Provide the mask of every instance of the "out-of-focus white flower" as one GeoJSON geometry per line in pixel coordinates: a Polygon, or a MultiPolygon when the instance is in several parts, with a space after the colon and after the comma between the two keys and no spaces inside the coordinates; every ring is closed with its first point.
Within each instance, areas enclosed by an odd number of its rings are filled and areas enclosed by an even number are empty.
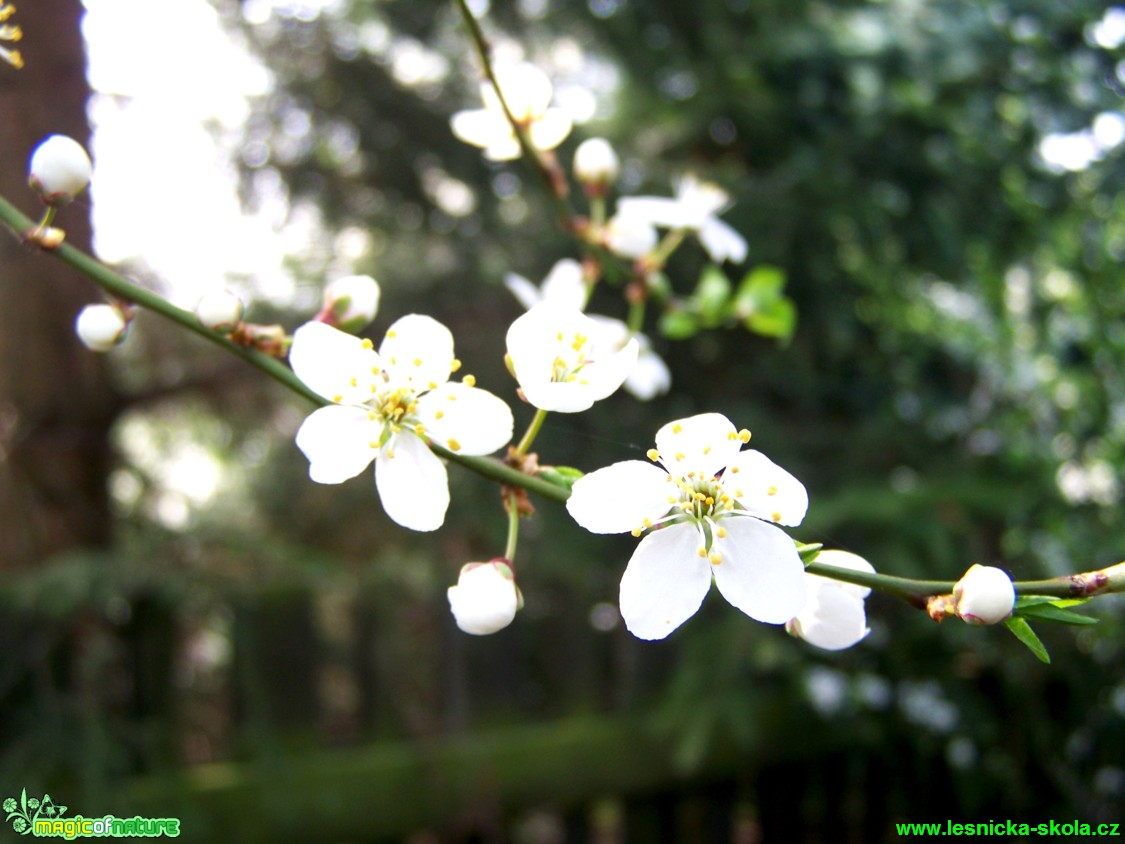
{"type": "Polygon", "coordinates": [[[630,632],[642,639],[663,639],[697,611],[713,581],[729,603],[758,621],[781,625],[798,614],[805,602],[804,568],[793,542],[776,524],[795,525],[803,520],[809,501],[804,487],[797,479],[756,450],[740,450],[750,432],[737,430],[724,415],[709,413],[667,423],[656,433],[656,447],[647,454],[659,466],[641,461],[623,461],[590,473],[575,482],[566,509],[580,525],[594,533],[632,532],[636,537],[645,534],[629,562],[620,585],[620,611],[630,632]]]}
{"type": "Polygon", "coordinates": [[[511,567],[505,559],[495,559],[489,562],[471,562],[462,567],[457,584],[448,588],[447,593],[452,613],[459,628],[464,632],[475,635],[488,635],[507,627],[512,621],[521,604],[521,600],[511,567]]]}
{"type": "Polygon", "coordinates": [[[957,615],[967,623],[975,625],[990,625],[1002,621],[1010,615],[1015,605],[1016,596],[1013,584],[1008,574],[1000,568],[974,564],[955,585],[953,592],[954,609],[957,615]]]}
{"type": "Polygon", "coordinates": [[[202,325],[212,330],[226,333],[234,330],[241,323],[243,316],[243,305],[241,299],[226,289],[207,293],[199,299],[195,309],[196,315],[202,325]]]}
{"type": "MultiPolygon", "coordinates": [[[[804,608],[786,624],[787,631],[817,647],[829,650],[841,650],[855,645],[870,632],[866,622],[864,600],[870,593],[870,588],[811,574],[805,572],[806,596],[804,608]]],[[[829,549],[819,552],[816,562],[858,571],[875,573],[874,567],[862,557],[846,551],[829,549]]]]}
{"type": "Polygon", "coordinates": [[[711,258],[716,261],[730,260],[739,263],[747,257],[748,244],[741,235],[716,216],[730,206],[730,196],[716,185],[700,181],[690,174],[679,179],[675,185],[675,198],[653,197],[630,197],[619,199],[616,212],[628,219],[640,219],[658,227],[695,232],[711,258]]]}
{"type": "Polygon", "coordinates": [[[510,440],[514,423],[510,409],[500,398],[474,386],[470,375],[458,384],[447,379],[460,365],[453,356],[453,337],[445,326],[428,316],[408,315],[393,323],[377,353],[369,340],[356,338],[318,321],[308,322],[295,332],[288,357],[294,372],[308,387],[334,404],[315,410],[299,428],[295,443],[310,461],[309,474],[315,482],[335,484],[356,476],[374,461],[377,492],[389,517],[401,526],[420,531],[433,531],[442,525],[449,502],[448,478],[444,464],[428,447],[431,441],[459,454],[482,455],[495,451],[510,440]]]}
{"type": "Polygon", "coordinates": [[[41,196],[45,203],[52,205],[65,205],[88,186],[91,176],[92,164],[83,146],[73,139],[62,135],[51,135],[34,150],[29,164],[29,183],[41,196]]]}
{"type": "Polygon", "coordinates": [[[317,320],[353,334],[363,330],[373,321],[378,309],[380,298],[380,288],[375,279],[366,275],[355,275],[337,279],[327,285],[324,292],[322,310],[317,316],[317,320]]]}
{"type": "Polygon", "coordinates": [[[659,236],[653,224],[639,214],[622,213],[619,203],[617,212],[608,222],[602,232],[606,248],[620,257],[636,260],[652,253],[658,244],[659,236]]]}
{"type": "Polygon", "coordinates": [[[92,304],[84,307],[76,317],[75,332],[83,344],[93,351],[100,352],[107,352],[123,341],[131,321],[119,306],[107,304],[92,304]]]}
{"type": "Polygon", "coordinates": [[[583,141],[575,150],[573,162],[574,175],[581,183],[600,192],[617,180],[620,170],[620,163],[617,155],[610,143],[604,138],[595,137],[583,141]]]}
{"type": "Polygon", "coordinates": [[[535,407],[548,411],[577,412],[588,409],[595,401],[606,398],[620,387],[636,364],[639,346],[634,337],[619,348],[607,340],[598,323],[578,310],[544,300],[513,322],[506,334],[508,357],[524,398],[535,407]]]}
{"type": "MultiPolygon", "coordinates": [[[[550,107],[554,89],[545,73],[531,64],[522,63],[496,72],[497,80],[512,117],[526,132],[532,146],[540,150],[553,150],[569,135],[573,122],[563,109],[550,107]]],[[[521,150],[518,139],[492,84],[486,81],[481,84],[481,93],[484,109],[459,111],[451,117],[451,130],[462,141],[483,148],[485,157],[495,161],[513,160],[520,156],[521,150]]]]}
{"type": "Polygon", "coordinates": [[[530,309],[541,302],[549,301],[560,307],[582,311],[585,307],[589,290],[585,281],[581,265],[573,259],[561,259],[554,265],[538,288],[526,278],[514,273],[509,273],[505,278],[505,284],[509,290],[525,308],[530,309]]]}

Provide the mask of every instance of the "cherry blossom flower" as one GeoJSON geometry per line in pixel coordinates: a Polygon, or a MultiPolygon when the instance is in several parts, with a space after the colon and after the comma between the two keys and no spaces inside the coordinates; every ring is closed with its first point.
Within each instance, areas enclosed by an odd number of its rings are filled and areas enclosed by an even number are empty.
{"type": "Polygon", "coordinates": [[[506,627],[512,622],[522,602],[511,567],[506,560],[499,558],[486,563],[472,562],[462,567],[457,584],[448,588],[447,594],[451,609],[458,627],[464,632],[475,635],[488,635],[506,627]]]}
{"type": "MultiPolygon", "coordinates": [[[[641,332],[631,332],[623,321],[609,317],[590,314],[590,318],[596,323],[601,332],[600,343],[608,348],[623,350],[631,339],[637,340],[638,352],[636,362],[623,383],[624,388],[637,398],[646,402],[670,389],[671,375],[665,362],[653,349],[650,339],[641,332]]],[[[582,266],[574,259],[562,259],[556,263],[538,288],[525,277],[509,272],[504,283],[522,305],[529,309],[546,300],[561,307],[583,310],[590,290],[584,280],[582,266]]]]}
{"type": "Polygon", "coordinates": [[[31,158],[29,168],[29,183],[48,205],[63,205],[68,203],[88,185],[91,177],[92,165],[88,155],[80,143],[69,137],[61,135],[51,135],[36,147],[31,158]]]}
{"type": "Polygon", "coordinates": [[[581,526],[594,533],[630,532],[643,538],[630,559],[620,585],[620,610],[628,629],[640,639],[665,638],[698,610],[713,581],[728,602],[757,621],[779,625],[796,616],[805,602],[804,568],[793,542],[776,524],[795,525],[802,521],[808,505],[807,491],[798,480],[756,450],[741,450],[750,432],[737,430],[723,414],[709,413],[669,422],[656,433],[656,447],[647,454],[656,465],[634,460],[620,462],[592,472],[575,482],[566,508],[581,526]]]}
{"type": "Polygon", "coordinates": [[[636,260],[651,254],[657,247],[659,239],[655,226],[649,220],[641,217],[639,213],[622,213],[618,211],[608,222],[603,232],[603,238],[606,248],[620,257],[636,260]]]}
{"type": "Polygon", "coordinates": [[[350,333],[358,333],[368,326],[374,319],[377,312],[380,298],[380,288],[375,279],[366,275],[354,275],[337,279],[327,285],[324,292],[322,309],[315,319],[350,333]]]}
{"type": "MultiPolygon", "coordinates": [[[[572,127],[571,117],[562,109],[549,107],[554,89],[545,73],[533,65],[522,63],[497,71],[496,76],[512,118],[525,130],[532,147],[541,150],[553,150],[568,136],[572,127]]],[[[519,142],[493,85],[487,80],[480,85],[484,109],[459,111],[451,117],[451,130],[461,141],[483,148],[485,157],[495,161],[514,160],[522,154],[519,142]]]]}
{"type": "Polygon", "coordinates": [[[92,351],[101,352],[108,352],[124,340],[130,324],[130,318],[120,306],[106,304],[92,304],[84,307],[77,316],[75,324],[75,332],[83,344],[92,351]]]}
{"type": "MultiPolygon", "coordinates": [[[[841,650],[855,645],[870,632],[866,622],[864,600],[871,592],[870,588],[811,574],[805,573],[806,601],[801,611],[786,624],[787,631],[817,647],[829,650],[841,650]]],[[[875,572],[874,567],[865,559],[847,551],[828,549],[818,553],[816,562],[863,572],[875,572]]]]}
{"type": "Polygon", "coordinates": [[[583,141],[575,150],[573,161],[573,169],[576,178],[596,194],[600,194],[617,179],[620,171],[620,163],[616,153],[608,141],[603,138],[594,137],[583,141]]]}
{"type": "Polygon", "coordinates": [[[243,305],[239,297],[225,289],[210,292],[201,297],[197,303],[195,310],[196,315],[202,325],[212,330],[228,333],[234,330],[241,323],[243,315],[243,305]]]}
{"type": "Polygon", "coordinates": [[[967,623],[975,625],[990,625],[1002,621],[1010,615],[1015,605],[1016,595],[1010,576],[1000,568],[973,564],[955,585],[953,592],[954,608],[957,615],[967,623]]]}
{"type": "Polygon", "coordinates": [[[577,412],[589,409],[595,401],[606,398],[621,386],[636,364],[639,346],[635,338],[629,338],[621,348],[611,342],[598,322],[576,309],[544,300],[513,322],[507,333],[508,358],[524,399],[542,411],[577,412]]]}
{"type": "Polygon", "coordinates": [[[700,181],[690,174],[679,179],[675,185],[675,199],[654,196],[620,198],[617,205],[617,215],[635,226],[639,220],[667,229],[694,231],[711,258],[716,261],[730,260],[739,263],[747,257],[748,247],[745,239],[735,230],[716,216],[730,205],[730,196],[716,185],[700,181]]]}
{"type": "Polygon", "coordinates": [[[460,365],[453,356],[453,337],[445,326],[428,316],[410,314],[393,323],[376,353],[370,340],[361,340],[321,322],[308,322],[295,332],[288,359],[295,373],[308,387],[334,404],[316,410],[302,423],[295,442],[310,462],[309,477],[318,483],[336,484],[356,476],[375,460],[376,487],[386,513],[398,524],[417,531],[433,531],[442,525],[449,500],[448,480],[444,463],[427,447],[430,440],[463,455],[483,455],[497,450],[510,440],[514,423],[510,409],[501,399],[475,386],[471,375],[458,384],[447,379],[460,365]]]}

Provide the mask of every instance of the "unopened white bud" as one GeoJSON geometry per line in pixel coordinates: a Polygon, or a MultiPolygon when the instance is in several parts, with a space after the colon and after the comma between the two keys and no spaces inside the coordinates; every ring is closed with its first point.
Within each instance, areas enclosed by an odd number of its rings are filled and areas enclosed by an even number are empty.
{"type": "Polygon", "coordinates": [[[86,305],[79,314],[75,323],[75,331],[82,343],[92,350],[98,352],[107,352],[120,343],[126,335],[130,322],[120,307],[107,304],[86,305]]]}
{"type": "Polygon", "coordinates": [[[628,214],[616,214],[608,223],[604,233],[605,245],[612,252],[621,257],[634,260],[645,256],[653,252],[657,246],[658,236],[656,229],[652,224],[636,215],[628,214]]]}
{"type": "Polygon", "coordinates": [[[497,632],[511,624],[521,603],[511,567],[502,558],[484,563],[469,563],[462,567],[457,585],[448,588],[448,597],[451,609],[458,627],[464,632],[475,635],[485,635],[497,632]]]}
{"type": "Polygon", "coordinates": [[[212,330],[227,333],[231,332],[241,323],[243,315],[243,305],[239,297],[227,290],[221,290],[208,293],[201,297],[196,306],[195,311],[197,317],[203,326],[212,330]]]}
{"type": "Polygon", "coordinates": [[[953,595],[955,612],[966,624],[981,625],[996,624],[1009,616],[1014,608],[1016,596],[1013,584],[1008,574],[999,568],[974,564],[954,586],[953,595]]]}
{"type": "Polygon", "coordinates": [[[92,168],[90,159],[82,145],[73,139],[63,135],[51,135],[38,146],[32,154],[29,170],[29,183],[41,196],[46,203],[55,206],[67,204],[89,184],[92,168]]]}
{"type": "Polygon", "coordinates": [[[370,324],[376,315],[380,298],[380,289],[378,283],[371,277],[364,274],[337,279],[327,286],[324,293],[323,307],[318,319],[342,330],[351,333],[359,332],[370,324]]]}
{"type": "Polygon", "coordinates": [[[574,152],[573,166],[575,177],[585,185],[592,186],[605,187],[615,182],[620,172],[620,163],[618,157],[609,142],[602,138],[591,138],[582,142],[574,152]]]}

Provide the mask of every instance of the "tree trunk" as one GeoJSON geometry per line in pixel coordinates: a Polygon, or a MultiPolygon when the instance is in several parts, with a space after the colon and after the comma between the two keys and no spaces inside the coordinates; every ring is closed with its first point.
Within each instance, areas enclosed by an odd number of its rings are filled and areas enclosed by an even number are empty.
{"type": "MultiPolygon", "coordinates": [[[[60,262],[29,248],[5,233],[0,238],[0,571],[20,570],[54,554],[76,547],[96,547],[108,544],[110,528],[106,479],[112,457],[108,436],[116,406],[103,359],[85,349],[74,336],[73,322],[82,305],[101,300],[93,284],[60,262]]],[[[0,193],[35,217],[41,211],[37,197],[26,187],[28,157],[35,145],[49,134],[65,134],[87,143],[86,103],[89,93],[80,23],[83,12],[80,0],[23,0],[10,22],[20,26],[25,36],[19,46],[27,65],[22,71],[0,64],[0,193]]],[[[59,213],[55,224],[64,229],[69,243],[88,249],[90,241],[89,200],[85,193],[59,213]]]]}

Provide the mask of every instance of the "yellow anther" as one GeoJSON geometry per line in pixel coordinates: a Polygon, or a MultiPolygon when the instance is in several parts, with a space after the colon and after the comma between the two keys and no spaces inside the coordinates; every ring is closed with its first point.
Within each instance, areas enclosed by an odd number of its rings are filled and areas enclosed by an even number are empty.
{"type": "Polygon", "coordinates": [[[780,522],[783,516],[778,512],[774,512],[771,517],[774,522],[780,522]]]}
{"type": "Polygon", "coordinates": [[[390,356],[390,363],[393,365],[397,365],[397,362],[396,357],[392,356],[391,358],[390,356]]]}
{"type": "Polygon", "coordinates": [[[635,537],[640,537],[642,532],[642,528],[635,528],[631,530],[631,535],[635,537]]]}
{"type": "Polygon", "coordinates": [[[736,439],[737,439],[737,433],[733,432],[729,432],[727,436],[728,441],[732,441],[736,439]]]}
{"type": "Polygon", "coordinates": [[[643,519],[642,523],[645,528],[651,528],[652,526],[652,521],[648,518],[647,517],[643,519]]]}
{"type": "Polygon", "coordinates": [[[460,369],[462,365],[461,361],[457,359],[453,359],[450,366],[450,373],[456,372],[460,369]]]}
{"type": "Polygon", "coordinates": [[[350,384],[352,387],[356,387],[358,383],[358,378],[354,376],[350,378],[350,384]]]}
{"type": "Polygon", "coordinates": [[[685,459],[685,455],[681,452],[677,452],[675,455],[675,460],[677,461],[681,461],[685,459]]]}
{"type": "Polygon", "coordinates": [[[0,21],[4,21],[17,11],[15,5],[10,5],[0,2],[0,21]]]}
{"type": "Polygon", "coordinates": [[[375,384],[371,384],[369,385],[371,394],[375,394],[377,392],[377,388],[375,384]]]}
{"type": "Polygon", "coordinates": [[[729,466],[729,471],[733,474],[737,474],[740,470],[738,466],[731,466],[730,468],[729,466]]]}
{"type": "Polygon", "coordinates": [[[369,350],[373,349],[373,342],[368,338],[362,338],[361,344],[363,348],[369,350]]]}
{"type": "Polygon", "coordinates": [[[395,434],[401,433],[401,426],[393,423],[390,426],[390,430],[395,434]]]}
{"type": "Polygon", "coordinates": [[[674,434],[678,434],[682,432],[682,427],[678,422],[672,426],[672,431],[674,434]]]}
{"type": "Polygon", "coordinates": [[[343,395],[341,394],[337,394],[333,396],[333,402],[337,403],[341,403],[343,400],[343,395]]]}
{"type": "Polygon", "coordinates": [[[706,506],[710,507],[714,505],[714,497],[708,496],[704,499],[706,506]]]}
{"type": "MultiPolygon", "coordinates": [[[[651,448],[646,452],[646,456],[653,462],[657,462],[659,459],[659,453],[657,449],[651,448]]],[[[669,478],[672,476],[668,476],[669,478]]]]}
{"type": "Polygon", "coordinates": [[[382,456],[392,460],[395,456],[393,449],[388,449],[384,451],[382,456]]]}
{"type": "Polygon", "coordinates": [[[744,496],[744,492],[740,489],[736,489],[735,492],[735,497],[737,498],[741,498],[744,496]]]}
{"type": "Polygon", "coordinates": [[[695,492],[693,495],[694,500],[699,501],[704,501],[706,497],[704,493],[700,492],[695,492]]]}
{"type": "Polygon", "coordinates": [[[386,335],[387,339],[394,339],[397,335],[395,331],[393,330],[389,330],[386,335]]]}
{"type": "Polygon", "coordinates": [[[422,423],[418,423],[414,426],[414,430],[417,435],[420,436],[424,435],[425,431],[424,425],[422,423]]]}
{"type": "Polygon", "coordinates": [[[470,387],[474,387],[476,383],[475,376],[470,374],[466,374],[463,379],[463,383],[470,387]]]}
{"type": "Polygon", "coordinates": [[[455,394],[451,393],[446,396],[447,400],[452,401],[456,401],[457,397],[455,394]]]}
{"type": "Polygon", "coordinates": [[[709,454],[712,449],[712,446],[708,446],[703,449],[703,454],[705,455],[709,454]]]}
{"type": "Polygon", "coordinates": [[[369,448],[373,449],[377,449],[379,444],[375,441],[369,441],[368,446],[369,444],[369,448]]]}
{"type": "Polygon", "coordinates": [[[436,389],[438,385],[435,382],[431,381],[429,381],[427,387],[430,391],[436,389]]]}
{"type": "Polygon", "coordinates": [[[371,373],[374,375],[378,375],[380,374],[380,370],[377,366],[373,366],[372,368],[371,366],[371,373]]]}
{"type": "Polygon", "coordinates": [[[743,443],[748,443],[751,438],[751,433],[746,429],[741,429],[738,433],[738,439],[743,443]]]}
{"type": "Polygon", "coordinates": [[[413,361],[413,365],[416,367],[420,367],[421,366],[423,362],[421,358],[415,358],[413,361]]]}
{"type": "Polygon", "coordinates": [[[727,538],[727,533],[726,529],[721,526],[716,529],[716,536],[721,539],[727,538]]]}
{"type": "Polygon", "coordinates": [[[461,444],[455,439],[451,438],[446,441],[449,449],[455,452],[461,450],[461,444]]]}
{"type": "Polygon", "coordinates": [[[375,421],[377,417],[377,413],[374,411],[369,411],[367,415],[369,421],[375,421]]]}
{"type": "Polygon", "coordinates": [[[580,334],[576,333],[575,338],[571,346],[576,352],[581,351],[587,340],[587,338],[580,334]]]}
{"type": "Polygon", "coordinates": [[[434,415],[435,419],[441,420],[445,415],[443,410],[437,410],[434,415]]]}
{"type": "Polygon", "coordinates": [[[702,558],[707,557],[707,549],[701,546],[697,550],[697,555],[702,558]]]}
{"type": "Polygon", "coordinates": [[[778,492],[778,488],[771,485],[767,490],[767,496],[775,496],[778,492]]]}
{"type": "Polygon", "coordinates": [[[564,334],[560,331],[557,335],[557,341],[562,342],[564,338],[564,334]]]}
{"type": "Polygon", "coordinates": [[[667,503],[670,504],[674,504],[676,503],[678,499],[674,496],[669,496],[667,499],[667,503]]]}
{"type": "Polygon", "coordinates": [[[712,552],[709,557],[710,561],[713,565],[720,565],[722,561],[722,557],[720,553],[716,552],[712,552]]]}

